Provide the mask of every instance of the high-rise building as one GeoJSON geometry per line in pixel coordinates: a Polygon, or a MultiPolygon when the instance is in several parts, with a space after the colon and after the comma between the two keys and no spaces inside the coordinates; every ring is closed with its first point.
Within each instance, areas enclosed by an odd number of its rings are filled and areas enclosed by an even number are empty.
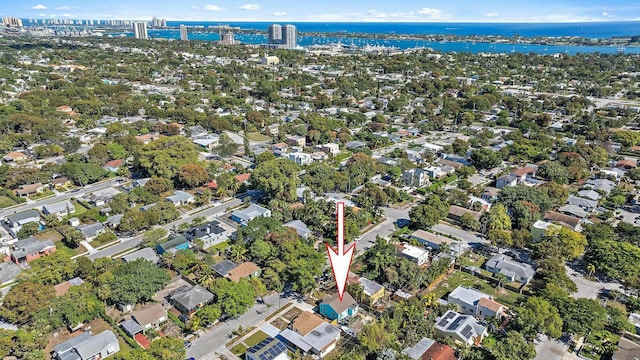
{"type": "Polygon", "coordinates": [[[278,24],[273,24],[269,26],[268,31],[268,43],[271,44],[282,44],[282,34],[283,34],[282,30],[282,26],[278,24]]]}
{"type": "Polygon", "coordinates": [[[6,17],[2,18],[2,25],[5,26],[18,27],[22,27],[23,25],[22,20],[18,18],[12,17],[6,17]]]}
{"type": "Polygon", "coordinates": [[[136,39],[148,39],[147,27],[147,23],[145,22],[134,22],[133,25],[134,35],[136,39]]]}
{"type": "Polygon", "coordinates": [[[235,37],[234,39],[234,34],[231,30],[227,30],[225,31],[221,31],[220,34],[220,39],[219,44],[222,45],[232,45],[236,44],[235,37]]]}
{"type": "Polygon", "coordinates": [[[282,44],[287,48],[295,48],[297,44],[297,30],[295,25],[287,24],[289,25],[285,25],[282,29],[282,44]]]}
{"type": "Polygon", "coordinates": [[[186,25],[182,25],[181,23],[180,28],[180,40],[186,41],[187,39],[188,41],[188,29],[186,25]]]}
{"type": "Polygon", "coordinates": [[[152,19],[151,24],[152,27],[156,28],[165,27],[167,26],[166,19],[161,19],[154,16],[152,19]]]}

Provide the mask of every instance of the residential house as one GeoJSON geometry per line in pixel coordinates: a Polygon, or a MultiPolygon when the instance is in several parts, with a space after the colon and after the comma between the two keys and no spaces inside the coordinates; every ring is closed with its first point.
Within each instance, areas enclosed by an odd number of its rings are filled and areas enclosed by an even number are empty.
{"type": "Polygon", "coordinates": [[[603,197],[597,191],[589,189],[590,190],[582,190],[578,192],[578,197],[588,199],[594,201],[598,201],[603,197]]]}
{"type": "Polygon", "coordinates": [[[131,318],[139,324],[145,331],[149,329],[157,329],[161,323],[167,320],[167,313],[162,304],[156,303],[148,304],[137,310],[131,313],[131,318]]]}
{"type": "Polygon", "coordinates": [[[192,138],[196,138],[202,136],[207,135],[208,133],[206,129],[200,125],[195,125],[197,126],[192,126],[188,128],[189,137],[190,135],[192,138]]]}
{"type": "Polygon", "coordinates": [[[271,148],[273,152],[276,152],[283,153],[287,151],[289,145],[281,142],[282,143],[277,143],[272,145],[271,148]]]}
{"type": "Polygon", "coordinates": [[[529,284],[535,273],[534,268],[528,264],[517,262],[508,256],[503,254],[496,254],[485,263],[486,270],[494,274],[498,274],[499,273],[505,275],[509,281],[516,281],[523,285],[529,284]]]}
{"type": "Polygon", "coordinates": [[[482,199],[490,203],[492,203],[496,201],[497,200],[497,196],[500,190],[498,188],[492,187],[486,187],[481,196],[482,199]]]}
{"type": "Polygon", "coordinates": [[[607,179],[591,179],[586,182],[586,186],[587,186],[596,191],[601,191],[605,193],[607,195],[609,195],[611,191],[615,188],[616,184],[612,181],[607,179]]]}
{"type": "Polygon", "coordinates": [[[441,167],[435,166],[430,166],[425,168],[424,169],[424,170],[429,177],[432,178],[436,179],[441,178],[446,176],[447,174],[441,167]]]}
{"type": "Polygon", "coordinates": [[[436,160],[436,163],[442,166],[448,166],[452,167],[456,170],[460,169],[464,164],[459,162],[446,159],[442,158],[438,158],[440,159],[436,160]]]}
{"type": "Polygon", "coordinates": [[[543,220],[550,222],[557,223],[570,229],[576,231],[581,231],[581,219],[576,217],[567,215],[552,211],[548,211],[543,217],[543,220]]]}
{"type": "Polygon", "coordinates": [[[535,242],[539,241],[546,236],[552,231],[557,231],[558,228],[560,228],[560,225],[545,221],[541,220],[537,220],[532,226],[531,231],[532,241],[535,242]]]}
{"type": "Polygon", "coordinates": [[[245,353],[245,360],[290,360],[288,355],[286,346],[280,341],[271,337],[267,337],[266,339],[255,345],[247,349],[245,353]]]}
{"type": "Polygon", "coordinates": [[[123,214],[115,214],[117,215],[113,215],[107,218],[105,222],[105,225],[111,228],[115,228],[119,225],[121,220],[123,216],[123,214]]]}
{"type": "Polygon", "coordinates": [[[633,360],[640,359],[640,341],[636,338],[632,339],[625,336],[621,336],[618,344],[618,348],[612,356],[612,360],[633,360]]]}
{"type": "Polygon", "coordinates": [[[302,147],[306,146],[306,137],[297,135],[292,135],[294,136],[288,136],[286,139],[286,143],[292,146],[298,146],[302,147]]]}
{"type": "Polygon", "coordinates": [[[229,260],[224,259],[220,262],[217,263],[212,265],[211,268],[212,270],[222,277],[227,277],[230,272],[234,269],[238,267],[238,264],[235,263],[229,260]]]}
{"type": "Polygon", "coordinates": [[[183,286],[173,291],[170,296],[170,300],[176,309],[186,314],[192,314],[199,309],[213,301],[214,295],[210,292],[199,285],[196,285],[191,287],[183,286]]]}
{"type": "Polygon", "coordinates": [[[596,200],[591,200],[583,198],[573,196],[569,196],[567,200],[567,204],[577,206],[581,208],[585,211],[590,212],[594,211],[597,207],[598,205],[598,201],[596,200]]]}
{"type": "Polygon", "coordinates": [[[416,240],[423,245],[432,249],[433,250],[439,250],[441,245],[447,243],[445,244],[449,244],[454,241],[450,238],[445,237],[420,229],[415,231],[415,232],[411,234],[411,238],[416,240]]]}
{"type": "Polygon", "coordinates": [[[404,243],[397,245],[399,255],[407,259],[416,263],[420,266],[426,264],[429,260],[429,251],[415,246],[410,245],[406,243],[404,243]]]}
{"type": "Polygon", "coordinates": [[[50,184],[53,188],[58,189],[64,188],[68,187],[72,185],[72,181],[66,177],[59,177],[61,178],[56,178],[51,180],[50,184]]]}
{"type": "Polygon", "coordinates": [[[11,152],[9,153],[3,157],[3,161],[6,163],[20,163],[24,162],[30,158],[26,154],[19,152],[11,152]]]}
{"type": "Polygon", "coordinates": [[[458,306],[458,312],[465,314],[472,315],[476,315],[478,311],[478,306],[480,299],[485,298],[490,298],[490,295],[487,294],[473,288],[460,285],[455,289],[448,295],[447,300],[449,303],[454,304],[458,306]]]}
{"type": "Polygon", "coordinates": [[[292,161],[301,166],[308,165],[314,162],[312,157],[311,154],[300,152],[296,152],[298,153],[292,153],[288,154],[288,159],[292,161]]]}
{"type": "Polygon", "coordinates": [[[286,223],[282,226],[291,228],[295,230],[299,237],[305,239],[309,238],[312,234],[311,230],[309,229],[305,223],[300,220],[293,220],[291,221],[286,223]]]}
{"type": "Polygon", "coordinates": [[[212,134],[208,135],[202,136],[195,138],[192,139],[192,142],[197,145],[201,148],[207,150],[214,150],[219,144],[219,135],[215,134],[212,134]]]}
{"type": "Polygon", "coordinates": [[[94,240],[94,239],[105,231],[105,227],[100,223],[95,223],[93,224],[87,224],[78,226],[77,229],[81,232],[84,237],[86,241],[90,241],[94,240]]]}
{"type": "Polygon", "coordinates": [[[422,338],[417,344],[412,347],[409,347],[402,350],[402,354],[407,356],[413,360],[455,360],[459,359],[455,355],[455,350],[449,346],[435,341],[429,338],[422,338]]]}
{"type": "Polygon", "coordinates": [[[511,175],[501,175],[496,181],[496,188],[501,189],[508,186],[516,186],[518,181],[518,177],[511,175]]]}
{"type": "Polygon", "coordinates": [[[575,205],[566,204],[559,208],[558,207],[558,212],[571,216],[583,219],[589,216],[589,212],[585,211],[582,207],[575,205]]]}
{"type": "Polygon", "coordinates": [[[137,179],[132,181],[132,185],[134,188],[143,186],[152,178],[140,178],[142,179],[137,179]]]}
{"type": "Polygon", "coordinates": [[[291,329],[302,336],[306,335],[321,324],[325,322],[322,318],[313,313],[309,311],[304,311],[295,319],[291,326],[291,329]]]}
{"type": "Polygon", "coordinates": [[[111,187],[108,187],[103,189],[97,190],[87,195],[85,195],[85,199],[91,204],[97,207],[101,207],[107,204],[116,195],[120,194],[119,191],[111,187]]]}
{"type": "Polygon", "coordinates": [[[524,182],[529,178],[534,176],[537,169],[535,167],[529,166],[524,166],[526,167],[515,168],[517,169],[512,169],[509,174],[510,175],[515,176],[518,180],[518,182],[524,182]]]}
{"type": "Polygon", "coordinates": [[[488,318],[501,317],[506,309],[503,305],[489,298],[481,298],[478,303],[476,317],[481,319],[488,318]]]}
{"type": "Polygon", "coordinates": [[[227,240],[229,235],[226,229],[222,227],[220,222],[216,220],[194,227],[190,228],[185,234],[186,239],[191,242],[198,240],[202,241],[202,248],[206,249],[221,243],[227,240]]]}
{"type": "Polygon", "coordinates": [[[176,206],[185,206],[183,205],[191,204],[195,202],[195,197],[191,194],[184,191],[183,191],[177,190],[179,191],[175,191],[173,195],[166,197],[166,200],[171,202],[172,203],[176,206]]]}
{"type": "Polygon", "coordinates": [[[368,145],[365,142],[356,140],[352,140],[354,141],[350,141],[345,144],[345,147],[350,150],[354,150],[365,147],[368,145]]]}
{"type": "Polygon", "coordinates": [[[615,167],[619,169],[628,170],[634,169],[638,166],[636,161],[629,159],[624,159],[616,162],[615,167]]]}
{"type": "Polygon", "coordinates": [[[330,155],[335,156],[339,154],[340,152],[339,144],[333,143],[325,143],[327,144],[316,145],[316,148],[330,155]]]}
{"type": "Polygon", "coordinates": [[[9,227],[16,232],[24,225],[33,222],[40,222],[41,219],[40,214],[37,210],[28,210],[28,211],[7,216],[6,218],[6,222],[9,227]]]}
{"type": "Polygon", "coordinates": [[[403,171],[403,180],[407,186],[419,187],[423,187],[429,183],[428,175],[425,170],[418,168],[403,171]]]}
{"type": "Polygon", "coordinates": [[[487,328],[480,323],[471,315],[463,315],[449,309],[444,315],[436,319],[435,330],[436,336],[444,338],[447,337],[452,338],[455,342],[459,342],[468,345],[479,344],[487,333],[487,328]]]}
{"type": "Polygon", "coordinates": [[[271,217],[271,210],[265,208],[259,205],[255,204],[251,204],[250,206],[245,209],[239,210],[234,211],[231,215],[231,220],[232,220],[244,226],[250,221],[258,217],[271,217]]]}
{"type": "Polygon", "coordinates": [[[117,353],[120,349],[119,343],[117,338],[113,332],[108,329],[94,336],[88,331],[81,334],[54,347],[52,354],[53,359],[58,360],[93,360],[104,359],[117,353]]]}
{"type": "Polygon", "coordinates": [[[174,233],[168,236],[167,241],[156,246],[156,250],[160,256],[166,252],[176,253],[181,250],[187,250],[189,247],[189,243],[185,236],[178,234],[174,233]]]}
{"type": "Polygon", "coordinates": [[[331,320],[336,320],[341,321],[346,318],[354,316],[358,310],[358,304],[348,292],[344,292],[342,302],[340,299],[338,293],[331,295],[325,295],[322,300],[319,306],[319,313],[331,320]]]}
{"type": "Polygon", "coordinates": [[[62,296],[67,293],[72,286],[79,286],[85,283],[84,282],[80,277],[76,277],[66,281],[65,281],[56,285],[54,285],[55,296],[58,297],[62,296]]]}
{"type": "Polygon", "coordinates": [[[81,222],[79,221],[81,220],[76,217],[75,217],[68,219],[68,225],[75,227],[79,226],[81,222]]]}
{"type": "Polygon", "coordinates": [[[144,248],[123,256],[120,259],[124,262],[131,262],[135,261],[139,259],[143,259],[151,262],[157,264],[160,260],[154,251],[150,248],[144,248]]]}
{"type": "Polygon", "coordinates": [[[251,176],[251,173],[242,173],[244,174],[239,174],[234,177],[239,184],[247,184],[251,176]]]}
{"type": "Polygon", "coordinates": [[[22,185],[17,189],[16,190],[16,195],[22,197],[26,197],[35,195],[44,191],[45,187],[42,183],[36,183],[34,184],[22,185]]]}
{"type": "Polygon", "coordinates": [[[310,346],[309,352],[320,358],[324,357],[334,350],[341,336],[341,330],[338,328],[328,323],[324,322],[302,337],[302,341],[310,346]]]}
{"type": "Polygon", "coordinates": [[[75,207],[70,201],[66,200],[58,203],[44,205],[42,209],[45,215],[55,215],[60,218],[70,215],[75,213],[75,207]]]}
{"type": "Polygon", "coordinates": [[[366,278],[362,277],[350,272],[348,278],[350,284],[358,284],[362,286],[364,298],[364,302],[371,305],[383,298],[385,294],[385,290],[384,286],[379,284],[376,282],[366,278]]]}
{"type": "Polygon", "coordinates": [[[143,144],[147,144],[153,141],[158,139],[160,137],[159,133],[150,133],[146,134],[135,136],[135,139],[138,141],[142,142],[143,144]]]}
{"type": "Polygon", "coordinates": [[[239,282],[243,278],[254,278],[260,276],[261,272],[261,268],[256,265],[255,263],[251,262],[245,262],[240,264],[228,272],[227,276],[231,281],[235,282],[239,282]]]}
{"type": "Polygon", "coordinates": [[[113,172],[117,172],[119,168],[123,165],[125,161],[122,159],[117,159],[106,162],[103,166],[103,168],[108,171],[113,172]]]}
{"type": "Polygon", "coordinates": [[[13,245],[14,249],[11,254],[11,259],[15,264],[23,263],[27,263],[41,257],[46,256],[56,251],[56,247],[51,240],[40,241],[34,237],[30,237],[19,241],[18,241],[13,245]]]}
{"type": "Polygon", "coordinates": [[[459,222],[460,222],[463,215],[467,214],[471,216],[474,220],[480,221],[482,214],[478,212],[455,205],[451,205],[449,209],[448,216],[448,218],[454,221],[459,222]]]}

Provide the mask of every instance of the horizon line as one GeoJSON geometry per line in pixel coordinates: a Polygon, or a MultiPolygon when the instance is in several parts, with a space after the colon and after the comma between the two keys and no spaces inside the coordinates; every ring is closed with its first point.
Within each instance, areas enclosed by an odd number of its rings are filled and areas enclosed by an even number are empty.
{"type": "MultiPolygon", "coordinates": [[[[396,20],[392,21],[368,20],[294,20],[290,19],[266,20],[227,20],[179,19],[173,19],[158,17],[159,19],[163,19],[169,22],[228,22],[251,23],[284,23],[288,22],[293,23],[352,23],[375,24],[413,23],[420,24],[467,24],[472,23],[495,24],[572,24],[613,23],[640,22],[640,18],[636,19],[620,20],[594,19],[590,20],[581,19],[560,21],[546,21],[542,20],[536,21],[512,20],[451,20],[447,21],[437,20],[396,20]]],[[[52,18],[24,17],[17,17],[23,20],[88,20],[111,21],[152,21],[153,17],[148,19],[122,18],[103,18],[81,17],[56,17],[52,18]]]]}

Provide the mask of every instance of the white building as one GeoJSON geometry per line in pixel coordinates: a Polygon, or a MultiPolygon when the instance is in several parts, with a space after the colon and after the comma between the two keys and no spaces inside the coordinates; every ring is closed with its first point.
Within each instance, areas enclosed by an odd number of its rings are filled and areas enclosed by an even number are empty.
{"type": "Polygon", "coordinates": [[[399,246],[400,255],[416,263],[421,266],[429,261],[429,251],[415,246],[410,245],[406,243],[404,243],[399,246]]]}
{"type": "Polygon", "coordinates": [[[133,25],[134,37],[137,39],[148,39],[147,24],[146,22],[134,22],[133,25]]]}

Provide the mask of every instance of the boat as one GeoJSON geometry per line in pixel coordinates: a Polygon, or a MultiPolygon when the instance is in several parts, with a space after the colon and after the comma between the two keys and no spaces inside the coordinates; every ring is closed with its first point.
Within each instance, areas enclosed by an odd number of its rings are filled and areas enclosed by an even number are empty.
{"type": "Polygon", "coordinates": [[[624,46],[620,46],[622,47],[618,47],[617,52],[620,53],[624,53],[626,49],[624,46]]]}

